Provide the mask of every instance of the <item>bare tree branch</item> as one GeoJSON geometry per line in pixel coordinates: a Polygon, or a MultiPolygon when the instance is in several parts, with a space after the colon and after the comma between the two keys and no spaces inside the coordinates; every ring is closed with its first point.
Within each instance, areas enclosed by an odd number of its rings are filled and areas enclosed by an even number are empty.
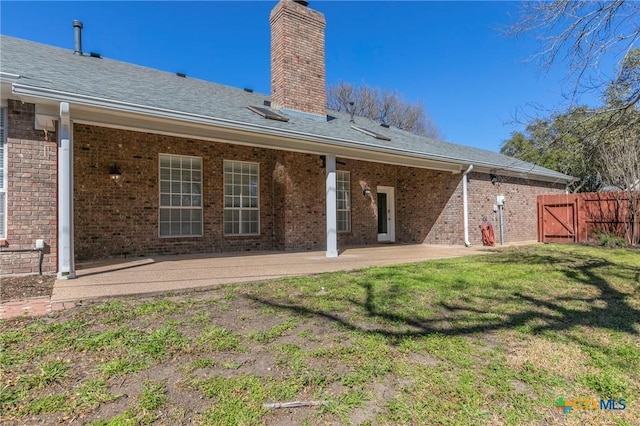
{"type": "Polygon", "coordinates": [[[587,83],[592,86],[601,87],[607,84],[607,79],[599,75],[599,66],[602,59],[608,55],[618,58],[626,56],[640,41],[640,2],[627,0],[596,1],[582,0],[556,0],[552,1],[529,1],[521,3],[519,20],[507,29],[507,35],[517,37],[526,34],[534,34],[541,43],[541,50],[533,57],[539,61],[545,72],[558,62],[565,62],[568,66],[568,76],[573,85],[571,97],[573,101],[587,83]]]}
{"type": "Polygon", "coordinates": [[[421,103],[411,103],[404,101],[396,91],[382,90],[363,85],[357,86],[342,81],[334,85],[329,85],[327,93],[327,107],[333,110],[366,117],[385,125],[390,125],[423,136],[438,138],[442,137],[440,130],[421,103]]]}

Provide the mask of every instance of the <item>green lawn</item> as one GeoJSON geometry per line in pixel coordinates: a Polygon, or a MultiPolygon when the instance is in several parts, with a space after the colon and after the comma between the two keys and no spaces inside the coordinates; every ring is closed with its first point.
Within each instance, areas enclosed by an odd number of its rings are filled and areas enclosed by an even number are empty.
{"type": "Polygon", "coordinates": [[[243,425],[264,424],[426,424],[493,425],[497,424],[640,425],[640,251],[549,245],[500,250],[493,254],[399,266],[229,286],[209,292],[153,298],[112,300],[78,307],[44,318],[22,318],[0,322],[0,419],[10,424],[51,424],[61,422],[98,425],[163,424],[243,425]],[[579,410],[593,399],[613,399],[621,410],[579,410]],[[556,407],[559,397],[566,401],[587,400],[565,414],[556,407]],[[304,407],[271,409],[263,403],[308,402],[304,407]]]}

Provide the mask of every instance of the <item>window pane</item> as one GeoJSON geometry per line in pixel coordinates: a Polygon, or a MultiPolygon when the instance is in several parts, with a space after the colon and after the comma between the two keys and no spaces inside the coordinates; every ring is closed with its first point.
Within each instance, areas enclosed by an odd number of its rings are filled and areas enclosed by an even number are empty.
{"type": "Polygon", "coordinates": [[[254,234],[258,234],[259,232],[259,226],[258,222],[252,222],[250,228],[249,233],[254,234]]]}
{"type": "Polygon", "coordinates": [[[193,235],[202,235],[202,222],[200,221],[194,221],[192,224],[192,231],[193,235]]]}
{"type": "Polygon", "coordinates": [[[201,158],[160,154],[160,206],[169,208],[161,208],[159,230],[161,236],[187,236],[202,235],[202,215],[200,207],[202,203],[201,194],[201,183],[191,184],[192,180],[201,181],[201,158]]]}
{"type": "Polygon", "coordinates": [[[258,195],[259,191],[258,178],[259,165],[256,163],[225,161],[224,166],[225,171],[224,178],[224,204],[225,208],[224,227],[226,234],[259,234],[259,211],[257,210],[259,206],[259,199],[258,195]]]}
{"type": "Polygon", "coordinates": [[[337,216],[337,230],[340,232],[349,232],[351,229],[350,216],[351,218],[350,205],[350,173],[345,171],[338,171],[336,177],[337,178],[336,185],[337,216]]]}
{"type": "Polygon", "coordinates": [[[169,223],[161,222],[160,225],[160,235],[163,236],[169,236],[170,234],[170,225],[169,223]]]}

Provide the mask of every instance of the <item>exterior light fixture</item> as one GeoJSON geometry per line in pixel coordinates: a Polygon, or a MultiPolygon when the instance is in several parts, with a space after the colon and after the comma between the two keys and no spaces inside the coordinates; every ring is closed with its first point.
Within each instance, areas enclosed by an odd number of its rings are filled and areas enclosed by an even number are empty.
{"type": "Polygon", "coordinates": [[[490,178],[492,185],[495,185],[498,181],[498,177],[494,174],[490,174],[490,178]]]}
{"type": "Polygon", "coordinates": [[[112,180],[117,184],[119,181],[121,177],[122,173],[120,169],[117,164],[113,163],[115,164],[110,165],[109,170],[109,175],[112,180]]]}
{"type": "Polygon", "coordinates": [[[363,190],[363,196],[367,197],[371,196],[371,189],[369,187],[365,187],[363,190]]]}

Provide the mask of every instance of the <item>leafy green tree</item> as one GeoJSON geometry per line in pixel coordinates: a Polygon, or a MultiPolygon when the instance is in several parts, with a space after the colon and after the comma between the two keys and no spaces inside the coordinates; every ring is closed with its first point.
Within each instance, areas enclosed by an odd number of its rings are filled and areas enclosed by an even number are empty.
{"type": "Polygon", "coordinates": [[[509,139],[503,142],[501,149],[501,153],[579,178],[572,186],[573,192],[587,192],[597,190],[601,184],[598,171],[594,162],[595,148],[591,143],[590,134],[595,131],[593,114],[585,107],[577,107],[568,112],[554,115],[546,119],[535,119],[526,127],[524,132],[514,132],[509,139]]]}

